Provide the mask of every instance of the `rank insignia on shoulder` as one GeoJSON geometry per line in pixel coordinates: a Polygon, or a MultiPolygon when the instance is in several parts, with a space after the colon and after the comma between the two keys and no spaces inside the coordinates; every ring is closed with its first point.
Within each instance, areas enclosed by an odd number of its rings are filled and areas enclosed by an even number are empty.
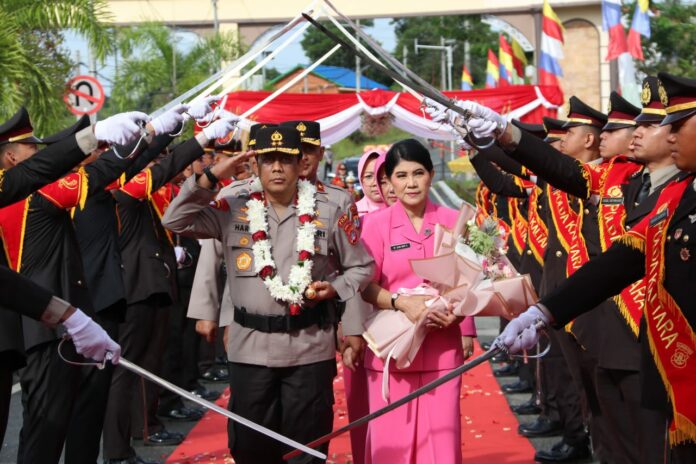
{"type": "Polygon", "coordinates": [[[346,224],[350,222],[350,219],[347,213],[345,213],[341,215],[338,220],[338,224],[339,228],[344,228],[346,224]]]}
{"type": "Polygon", "coordinates": [[[236,266],[238,270],[243,271],[247,271],[251,267],[252,259],[251,255],[246,252],[242,252],[237,256],[236,261],[236,266]]]}
{"type": "Polygon", "coordinates": [[[358,242],[359,238],[359,234],[357,230],[353,227],[350,227],[346,232],[348,235],[349,244],[354,245],[358,242]]]}

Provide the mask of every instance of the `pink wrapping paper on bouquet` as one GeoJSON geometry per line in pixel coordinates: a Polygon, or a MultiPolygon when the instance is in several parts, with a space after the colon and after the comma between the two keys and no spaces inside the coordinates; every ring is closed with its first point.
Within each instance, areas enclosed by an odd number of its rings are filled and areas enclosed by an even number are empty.
{"type": "Polygon", "coordinates": [[[437,224],[434,233],[434,257],[411,261],[412,271],[427,282],[414,289],[399,289],[399,294],[416,295],[429,295],[434,297],[426,302],[427,309],[416,323],[412,323],[402,312],[390,310],[375,311],[366,321],[363,335],[374,354],[385,361],[383,391],[383,398],[388,402],[388,371],[392,358],[398,368],[409,367],[428,333],[425,323],[429,311],[452,311],[459,316],[501,316],[511,320],[538,300],[528,275],[518,275],[493,281],[487,278],[475,252],[456,254],[455,248],[467,222],[474,217],[475,209],[465,202],[460,211],[455,228],[451,230],[437,224]]]}

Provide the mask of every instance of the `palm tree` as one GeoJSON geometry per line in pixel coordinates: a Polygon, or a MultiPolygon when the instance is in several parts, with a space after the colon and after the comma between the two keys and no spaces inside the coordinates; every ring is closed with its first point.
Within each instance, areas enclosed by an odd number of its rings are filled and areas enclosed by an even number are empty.
{"type": "Polygon", "coordinates": [[[175,31],[159,23],[146,23],[139,26],[119,30],[118,46],[122,57],[114,82],[110,105],[112,110],[121,111],[136,108],[142,111],[149,112],[160,107],[207,78],[216,71],[222,62],[232,60],[240,55],[241,47],[234,35],[222,33],[206,38],[201,38],[189,51],[182,51],[176,47],[178,40],[175,31]]]}
{"type": "Polygon", "coordinates": [[[17,110],[20,105],[27,105],[38,133],[48,133],[62,126],[69,114],[62,100],[65,84],[73,66],[69,56],[61,47],[63,39],[61,31],[71,29],[85,37],[98,60],[103,60],[113,49],[113,32],[108,25],[109,17],[106,0],[0,0],[0,89],[0,119],[4,119],[17,110]]]}

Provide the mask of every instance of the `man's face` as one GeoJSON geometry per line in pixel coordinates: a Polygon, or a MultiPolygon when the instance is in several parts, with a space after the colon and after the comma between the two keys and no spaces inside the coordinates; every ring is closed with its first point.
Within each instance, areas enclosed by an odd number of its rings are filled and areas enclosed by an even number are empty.
{"type": "Polygon", "coordinates": [[[679,169],[690,172],[696,172],[696,114],[676,122],[671,125],[671,132],[667,139],[670,146],[671,155],[679,169]]]}
{"type": "Polygon", "coordinates": [[[12,143],[5,147],[3,159],[3,164],[5,169],[9,169],[30,158],[38,151],[37,145],[33,143],[12,143]]]}
{"type": "Polygon", "coordinates": [[[668,139],[670,132],[670,126],[660,126],[659,123],[640,123],[634,131],[631,143],[633,154],[636,160],[646,163],[661,160],[669,156],[671,151],[668,139]]]}
{"type": "Polygon", "coordinates": [[[567,155],[576,158],[589,146],[591,146],[592,142],[589,138],[593,135],[583,126],[570,127],[562,140],[561,147],[561,151],[567,155]]]}
{"type": "Polygon", "coordinates": [[[603,159],[608,159],[620,154],[631,156],[630,149],[630,144],[634,129],[633,127],[629,128],[624,128],[613,130],[606,130],[601,132],[600,137],[600,143],[599,147],[600,155],[603,159]]]}
{"type": "Polygon", "coordinates": [[[277,153],[271,152],[258,155],[257,160],[259,173],[259,177],[265,191],[277,195],[282,195],[295,189],[301,170],[301,160],[299,156],[282,153],[277,153]]]}
{"type": "Polygon", "coordinates": [[[306,143],[302,143],[302,151],[303,155],[301,163],[301,171],[300,175],[308,179],[314,179],[316,178],[319,165],[324,155],[324,146],[318,146],[306,143]]]}

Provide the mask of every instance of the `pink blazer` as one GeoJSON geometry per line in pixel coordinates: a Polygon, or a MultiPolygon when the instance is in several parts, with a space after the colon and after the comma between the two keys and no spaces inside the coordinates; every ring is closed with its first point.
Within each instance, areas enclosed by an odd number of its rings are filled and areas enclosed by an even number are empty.
{"type": "MultiPolygon", "coordinates": [[[[411,271],[409,260],[432,257],[435,225],[439,223],[449,228],[453,228],[457,219],[458,211],[427,201],[423,224],[419,233],[415,231],[401,203],[397,202],[390,207],[368,214],[363,218],[362,241],[375,260],[375,272],[373,280],[388,291],[394,292],[401,288],[414,288],[424,281],[411,271]]],[[[459,326],[453,326],[445,330],[435,331],[427,336],[419,353],[411,365],[402,371],[427,371],[451,369],[463,363],[460,335],[475,336],[474,318],[466,318],[459,326]]],[[[366,368],[382,371],[383,361],[368,351],[365,361],[366,368]]]]}

